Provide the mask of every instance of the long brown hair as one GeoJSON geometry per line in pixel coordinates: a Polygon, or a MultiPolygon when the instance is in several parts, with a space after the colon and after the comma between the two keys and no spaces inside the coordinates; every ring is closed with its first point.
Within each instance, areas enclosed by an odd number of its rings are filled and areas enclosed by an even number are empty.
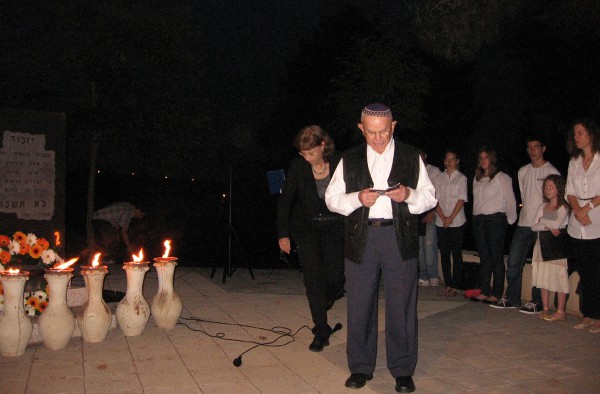
{"type": "Polygon", "coordinates": [[[567,149],[571,157],[575,158],[583,154],[582,150],[578,148],[575,144],[574,135],[574,128],[577,124],[581,124],[585,128],[589,135],[591,140],[591,144],[592,154],[597,153],[600,149],[600,130],[597,124],[593,119],[589,118],[583,118],[581,119],[577,119],[572,123],[571,127],[568,132],[567,149]]]}
{"type": "Polygon", "coordinates": [[[497,155],[494,149],[486,147],[481,147],[478,153],[478,159],[476,171],[476,180],[478,181],[485,176],[484,170],[480,167],[480,158],[482,153],[486,153],[488,157],[489,163],[489,175],[490,180],[493,179],[498,172],[497,155]]]}
{"type": "MultiPolygon", "coordinates": [[[[556,187],[558,196],[557,195],[558,205],[563,206],[568,210],[570,209],[570,205],[565,198],[566,181],[565,178],[560,175],[556,174],[550,174],[544,179],[543,184],[543,189],[547,181],[550,181],[554,183],[556,187]]],[[[544,194],[543,199],[545,202],[549,202],[549,201],[544,194]]]]}
{"type": "Polygon", "coordinates": [[[333,153],[335,149],[334,143],[330,136],[318,125],[311,125],[303,128],[296,136],[294,142],[294,146],[300,151],[313,149],[325,142],[323,157],[326,162],[333,153]]]}

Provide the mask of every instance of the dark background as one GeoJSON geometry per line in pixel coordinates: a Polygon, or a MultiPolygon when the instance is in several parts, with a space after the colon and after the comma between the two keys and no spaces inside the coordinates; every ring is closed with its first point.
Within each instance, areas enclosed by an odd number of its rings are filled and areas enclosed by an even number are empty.
{"type": "Polygon", "coordinates": [[[66,245],[75,254],[84,247],[86,200],[91,140],[98,134],[98,149],[95,208],[123,200],[146,204],[150,215],[134,226],[137,241],[158,255],[164,238],[173,237],[174,253],[189,264],[208,265],[226,260],[229,176],[232,168],[233,223],[248,258],[254,265],[278,264],[274,209],[277,197],[269,194],[266,171],[285,168],[296,154],[290,142],[301,127],[316,122],[332,134],[340,151],[362,140],[356,126],[362,106],[372,101],[390,105],[398,122],[396,136],[427,151],[431,163],[441,166],[444,149],[454,146],[461,155],[461,169],[471,180],[480,145],[496,147],[502,169],[515,179],[517,168],[528,162],[524,138],[530,133],[541,133],[548,141],[547,157],[564,175],[568,162],[565,146],[566,132],[574,118],[582,116],[600,117],[600,6],[597,1],[451,0],[393,1],[229,1],[68,1],[57,4],[42,1],[2,2],[0,16],[0,107],[62,112],[67,115],[66,245]]]}

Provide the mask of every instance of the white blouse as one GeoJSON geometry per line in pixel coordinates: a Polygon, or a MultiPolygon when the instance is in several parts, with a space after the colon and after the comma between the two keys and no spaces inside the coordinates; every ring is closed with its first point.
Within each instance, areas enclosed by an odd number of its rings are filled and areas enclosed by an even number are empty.
{"type": "MultiPolygon", "coordinates": [[[[436,177],[433,181],[439,206],[446,217],[450,216],[457,204],[458,200],[468,201],[467,190],[467,177],[457,170],[450,175],[445,171],[436,177]]],[[[463,206],[449,227],[459,227],[465,223],[466,219],[463,206]]],[[[435,220],[436,226],[443,227],[444,223],[436,213],[435,220]]]]}
{"type": "Polygon", "coordinates": [[[473,215],[489,215],[497,213],[506,213],[508,224],[512,224],[517,220],[516,205],[516,200],[513,190],[511,177],[501,171],[496,174],[494,178],[484,177],[478,181],[474,178],[473,187],[473,194],[474,198],[473,211],[473,215]]]}
{"type": "Polygon", "coordinates": [[[533,231],[544,231],[554,229],[561,229],[566,227],[568,219],[569,212],[564,206],[560,206],[556,211],[556,217],[550,218],[550,216],[555,216],[547,214],[544,218],[544,209],[547,203],[543,203],[539,208],[534,219],[534,221],[531,227],[533,231]]]}
{"type": "MultiPolygon", "coordinates": [[[[594,157],[586,173],[583,167],[581,156],[571,159],[569,163],[565,197],[571,195],[576,197],[580,206],[588,204],[590,199],[600,195],[600,153],[597,152],[594,157]]],[[[597,206],[588,213],[588,215],[592,223],[590,225],[584,226],[577,220],[572,211],[568,223],[568,232],[571,237],[579,239],[593,239],[600,238],[600,207],[597,206]]]]}

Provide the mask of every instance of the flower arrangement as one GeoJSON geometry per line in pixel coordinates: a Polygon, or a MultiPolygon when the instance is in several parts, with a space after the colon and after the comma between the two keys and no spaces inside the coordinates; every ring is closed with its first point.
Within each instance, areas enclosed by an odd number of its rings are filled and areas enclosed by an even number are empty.
{"type": "MultiPolygon", "coordinates": [[[[43,269],[51,266],[56,262],[61,262],[62,260],[56,252],[50,248],[49,242],[43,238],[39,238],[33,233],[26,234],[20,231],[16,231],[11,238],[5,235],[0,235],[0,272],[13,266],[30,265],[34,265],[36,269],[43,269]]],[[[25,311],[29,316],[40,315],[44,311],[48,304],[48,294],[47,283],[43,280],[40,285],[40,290],[30,293],[25,293],[25,311]]],[[[0,310],[3,310],[4,298],[4,292],[0,282],[0,310]]]]}

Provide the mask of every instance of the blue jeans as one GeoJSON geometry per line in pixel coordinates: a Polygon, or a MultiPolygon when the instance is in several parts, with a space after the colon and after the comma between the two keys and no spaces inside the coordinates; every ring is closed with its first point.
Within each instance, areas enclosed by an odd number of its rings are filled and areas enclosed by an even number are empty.
{"type": "MultiPolygon", "coordinates": [[[[522,281],[522,274],[527,255],[535,240],[537,234],[529,227],[521,226],[517,226],[512,239],[508,258],[506,276],[507,282],[506,297],[509,302],[518,307],[521,303],[522,281]]],[[[532,287],[532,301],[540,305],[542,304],[540,290],[535,287],[532,287]]]]}
{"type": "Polygon", "coordinates": [[[508,224],[505,213],[496,213],[489,215],[473,215],[473,235],[478,249],[480,260],[480,268],[481,290],[482,294],[488,296],[492,295],[497,298],[501,298],[504,290],[505,268],[503,256],[503,250],[505,237],[508,224]],[[493,286],[490,292],[490,283],[493,275],[493,286]]]}
{"type": "Polygon", "coordinates": [[[425,236],[419,236],[419,279],[425,280],[434,279],[438,280],[438,257],[437,236],[435,222],[433,219],[430,223],[426,224],[426,231],[425,236]]]}
{"type": "Polygon", "coordinates": [[[458,227],[436,227],[439,241],[438,246],[440,250],[442,270],[444,285],[456,289],[463,289],[463,262],[462,253],[463,237],[465,225],[464,224],[458,227]]]}

